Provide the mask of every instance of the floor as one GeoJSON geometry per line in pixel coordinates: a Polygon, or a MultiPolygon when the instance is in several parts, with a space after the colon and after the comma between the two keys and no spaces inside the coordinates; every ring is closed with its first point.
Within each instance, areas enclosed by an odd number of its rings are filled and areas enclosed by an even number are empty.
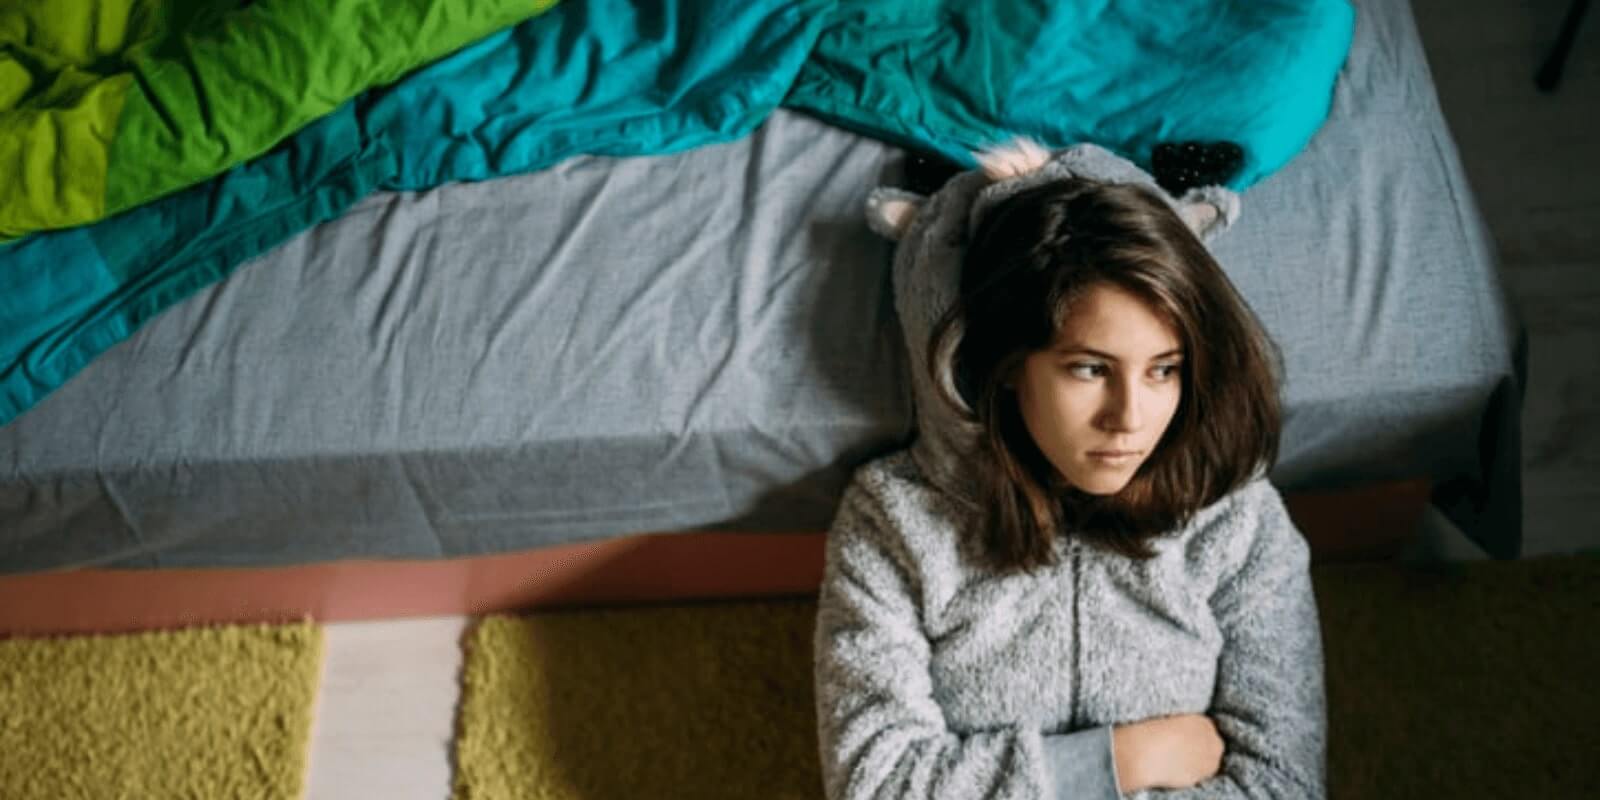
{"type": "MultiPolygon", "coordinates": [[[[336,624],[326,626],[324,672],[312,740],[305,800],[354,800],[367,797],[389,800],[446,800],[450,795],[450,750],[458,691],[462,639],[471,621],[461,617],[336,624]]],[[[1431,512],[1421,523],[1415,546],[1403,557],[1422,561],[1482,559],[1485,554],[1441,516],[1431,512]]]]}
{"type": "MultiPolygon", "coordinates": [[[[1600,274],[1600,67],[1600,15],[1594,12],[1582,29],[1559,92],[1547,96],[1536,91],[1531,80],[1558,28],[1568,0],[1413,0],[1440,97],[1482,209],[1497,240],[1507,288],[1529,327],[1531,362],[1524,417],[1525,552],[1530,555],[1600,548],[1600,274]]],[[[462,637],[469,623],[461,617],[328,626],[326,663],[306,795],[309,800],[381,797],[390,800],[442,800],[450,791],[449,745],[453,730],[462,637]]],[[[1478,559],[1482,554],[1438,515],[1429,515],[1409,559],[1478,559]]]]}
{"type": "Polygon", "coordinates": [[[1600,547],[1600,308],[1600,113],[1600,10],[1591,10],[1579,31],[1560,86],[1552,95],[1538,92],[1532,80],[1557,33],[1570,0],[1412,0],[1439,95],[1481,209],[1497,241],[1505,284],[1529,331],[1530,364],[1523,419],[1524,552],[1527,556],[1600,547]]]}
{"type": "Polygon", "coordinates": [[[451,766],[450,761],[462,648],[460,643],[469,623],[464,617],[331,624],[325,628],[325,655],[320,696],[312,736],[305,800],[360,800],[367,797],[388,800],[444,800],[450,797],[451,766]]]}

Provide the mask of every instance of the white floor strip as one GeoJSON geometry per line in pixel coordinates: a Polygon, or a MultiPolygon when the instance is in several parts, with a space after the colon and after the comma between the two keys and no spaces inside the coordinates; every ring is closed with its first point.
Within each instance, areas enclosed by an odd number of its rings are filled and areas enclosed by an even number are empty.
{"type": "Polygon", "coordinates": [[[449,800],[451,784],[450,752],[458,697],[462,634],[468,621],[464,616],[326,625],[323,675],[311,743],[305,800],[449,800]]]}

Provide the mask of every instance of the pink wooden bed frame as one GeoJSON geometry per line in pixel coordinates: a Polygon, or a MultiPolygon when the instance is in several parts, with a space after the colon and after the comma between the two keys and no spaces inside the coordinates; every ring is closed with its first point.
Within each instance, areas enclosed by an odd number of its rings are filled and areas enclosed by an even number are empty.
{"type": "MultiPolygon", "coordinates": [[[[288,567],[193,569],[92,569],[0,576],[0,636],[132,631],[218,623],[277,621],[310,618],[327,622],[402,617],[471,614],[560,607],[653,604],[701,600],[812,595],[817,591],[823,573],[825,536],[822,532],[767,534],[690,532],[642,535],[490,556],[419,561],[345,561],[288,567]]],[[[1310,542],[1316,562],[1391,559],[1413,533],[1430,491],[1427,481],[1399,481],[1328,492],[1291,494],[1286,497],[1292,517],[1310,542]]]]}

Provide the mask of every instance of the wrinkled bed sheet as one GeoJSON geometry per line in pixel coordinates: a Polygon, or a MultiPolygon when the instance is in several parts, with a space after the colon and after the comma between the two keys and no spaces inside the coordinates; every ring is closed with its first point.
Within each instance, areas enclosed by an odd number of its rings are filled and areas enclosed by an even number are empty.
{"type": "MultiPolygon", "coordinates": [[[[854,465],[904,443],[911,430],[908,385],[887,283],[889,249],[861,221],[865,192],[896,175],[901,152],[791,112],[778,112],[750,138],[670,156],[628,159],[578,158],[533,175],[367,198],[345,217],[305,232],[158,318],[0,432],[0,572],[83,566],[258,566],[361,557],[423,558],[491,553],[644,532],[707,529],[780,531],[824,529],[854,465]]],[[[1492,251],[1436,100],[1407,7],[1365,3],[1330,121],[1298,160],[1244,194],[1244,217],[1218,244],[1219,257],[1284,351],[1288,416],[1276,481],[1289,491],[1420,475],[1436,479],[1436,502],[1494,554],[1513,555],[1518,544],[1517,417],[1521,335],[1500,287],[1492,251]]]]}

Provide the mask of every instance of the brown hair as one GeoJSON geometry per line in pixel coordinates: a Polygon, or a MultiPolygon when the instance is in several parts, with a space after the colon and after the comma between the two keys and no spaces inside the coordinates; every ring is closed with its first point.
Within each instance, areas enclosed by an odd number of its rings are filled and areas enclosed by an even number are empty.
{"type": "Polygon", "coordinates": [[[958,299],[933,331],[928,364],[936,376],[959,319],[962,331],[953,352],[954,386],[984,431],[980,441],[997,468],[982,471],[980,500],[986,515],[976,543],[981,556],[1001,571],[1031,570],[1054,562],[1053,541],[1065,535],[1138,559],[1153,557],[1149,540],[1180,528],[1196,511],[1222,498],[1276,460],[1280,422],[1277,352],[1252,312],[1207,250],[1167,203],[1143,186],[1068,179],[1025,189],[986,212],[965,252],[958,299]],[[1177,332],[1183,351],[1180,405],[1158,445],[1125,487],[1114,495],[1095,496],[1068,486],[1027,434],[1014,390],[1007,387],[1027,356],[1051,346],[1075,300],[1095,285],[1113,285],[1142,299],[1177,332]]]}

